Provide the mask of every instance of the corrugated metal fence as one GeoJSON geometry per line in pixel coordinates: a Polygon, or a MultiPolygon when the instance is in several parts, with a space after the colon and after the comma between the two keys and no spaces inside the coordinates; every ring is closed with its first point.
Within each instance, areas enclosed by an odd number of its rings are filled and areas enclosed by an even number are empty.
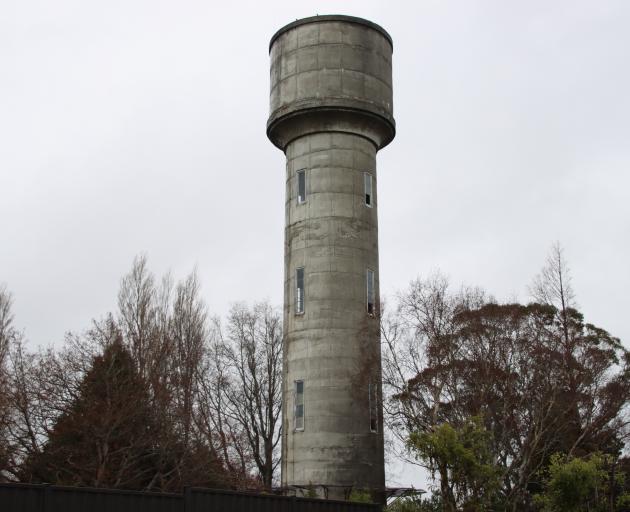
{"type": "Polygon", "coordinates": [[[86,488],[23,484],[0,484],[0,512],[241,512],[381,512],[379,505],[315,499],[245,493],[195,488],[187,488],[184,494],[169,494],[86,488]]]}

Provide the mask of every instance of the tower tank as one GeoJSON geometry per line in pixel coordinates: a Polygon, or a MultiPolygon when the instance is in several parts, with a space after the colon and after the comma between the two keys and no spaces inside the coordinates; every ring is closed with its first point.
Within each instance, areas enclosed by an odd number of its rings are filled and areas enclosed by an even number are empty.
{"type": "Polygon", "coordinates": [[[378,206],[376,152],[393,140],[395,133],[392,100],[392,39],[384,29],[368,20],[342,15],[307,17],[284,26],[272,38],[270,44],[271,73],[270,114],[267,125],[267,137],[286,154],[286,198],[284,298],[284,369],[283,392],[282,486],[297,490],[315,489],[319,494],[331,498],[347,498],[352,489],[368,491],[381,501],[385,484],[384,465],[379,314],[378,206]]]}

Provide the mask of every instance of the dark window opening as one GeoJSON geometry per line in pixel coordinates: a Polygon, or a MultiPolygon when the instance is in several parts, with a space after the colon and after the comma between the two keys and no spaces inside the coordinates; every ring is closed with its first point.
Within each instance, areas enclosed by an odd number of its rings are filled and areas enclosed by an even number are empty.
{"type": "Polygon", "coordinates": [[[295,382],[295,405],[294,422],[294,426],[295,430],[304,430],[304,383],[301,379],[295,382]]]}
{"type": "Polygon", "coordinates": [[[365,202],[366,206],[371,207],[372,205],[372,175],[366,171],[364,174],[364,184],[365,202]]]}
{"type": "Polygon", "coordinates": [[[305,170],[298,170],[297,173],[297,183],[298,191],[297,195],[298,199],[298,204],[304,203],[306,200],[306,179],[305,170]]]}

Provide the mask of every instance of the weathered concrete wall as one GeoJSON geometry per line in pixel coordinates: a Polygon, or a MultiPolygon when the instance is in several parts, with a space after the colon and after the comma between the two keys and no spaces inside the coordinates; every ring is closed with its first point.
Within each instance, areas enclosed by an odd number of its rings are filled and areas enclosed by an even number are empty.
{"type": "Polygon", "coordinates": [[[306,133],[341,130],[360,134],[372,139],[379,149],[390,142],[394,136],[392,93],[392,40],[383,29],[366,20],[344,16],[319,16],[296,21],[279,30],[273,38],[270,46],[271,72],[270,114],[267,133],[272,142],[284,150],[289,141],[306,133]],[[337,110],[332,116],[330,110],[337,110]]]}
{"type": "Polygon", "coordinates": [[[375,305],[379,305],[376,151],[393,139],[391,72],[392,41],[382,28],[364,20],[340,16],[321,16],[292,23],[274,35],[271,45],[271,113],[268,125],[268,137],[287,154],[286,191],[284,346],[285,363],[283,395],[284,402],[282,483],[286,486],[326,486],[330,497],[342,497],[349,488],[369,489],[378,494],[384,489],[384,466],[381,404],[377,404],[377,428],[374,432],[370,420],[369,382],[376,384],[380,400],[381,373],[378,307],[373,315],[367,312],[367,269],[375,272],[375,305]],[[294,381],[304,380],[304,430],[294,429],[294,381]],[[296,268],[305,268],[305,306],[303,315],[296,311],[296,268]],[[298,203],[298,173],[304,169],[306,177],[306,202],[298,203]],[[372,205],[365,205],[364,173],[372,175],[372,205]]]}

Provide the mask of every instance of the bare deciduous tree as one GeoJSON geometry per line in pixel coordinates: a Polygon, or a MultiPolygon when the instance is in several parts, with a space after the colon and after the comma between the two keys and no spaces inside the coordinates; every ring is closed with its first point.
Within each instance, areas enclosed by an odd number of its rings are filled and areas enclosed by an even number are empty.
{"type": "MultiPolygon", "coordinates": [[[[457,326],[455,320],[456,312],[468,307],[473,308],[485,303],[486,294],[478,288],[463,288],[458,292],[452,292],[447,278],[438,272],[425,279],[417,279],[411,282],[407,290],[399,294],[397,308],[392,311],[384,307],[381,325],[381,337],[383,348],[383,382],[385,394],[390,397],[408,392],[408,381],[430,367],[439,367],[447,364],[458,357],[458,347],[453,342],[457,326]]],[[[435,423],[445,394],[449,389],[445,376],[436,372],[430,376],[432,393],[407,401],[385,400],[383,405],[386,420],[391,432],[401,441],[406,441],[410,429],[424,429],[435,423]]]]}
{"type": "Polygon", "coordinates": [[[131,271],[122,278],[118,296],[119,320],[126,341],[138,366],[138,370],[143,378],[147,378],[151,370],[152,360],[157,351],[155,345],[158,340],[157,323],[156,291],[153,276],[148,269],[148,263],[145,254],[135,258],[131,271]]]}
{"type": "MultiPolygon", "coordinates": [[[[229,411],[229,402],[226,397],[231,382],[231,370],[224,355],[225,350],[219,333],[213,333],[212,338],[214,342],[205,348],[202,373],[199,380],[199,405],[197,419],[201,430],[213,437],[213,444],[230,473],[241,482],[241,486],[249,487],[249,475],[256,470],[246,434],[241,424],[233,418],[229,411]]],[[[221,328],[215,318],[215,328],[221,328]]]]}
{"type": "Polygon", "coordinates": [[[205,353],[208,342],[207,315],[206,306],[201,298],[198,279],[194,272],[175,286],[169,274],[163,277],[160,286],[156,286],[154,276],[148,269],[146,256],[135,258],[132,270],[122,279],[119,297],[119,320],[124,334],[123,338],[133,355],[139,371],[148,384],[153,408],[158,414],[160,428],[157,433],[165,464],[155,474],[149,486],[164,489],[175,489],[184,485],[203,484],[203,478],[198,477],[207,469],[208,460],[220,460],[220,455],[216,448],[218,435],[209,429],[211,425],[201,417],[202,383],[205,353]]]}
{"type": "Polygon", "coordinates": [[[278,445],[281,437],[282,330],[279,314],[266,303],[259,303],[251,309],[242,304],[234,305],[230,312],[225,335],[218,328],[214,354],[221,363],[217,370],[221,374],[220,401],[222,411],[215,411],[216,416],[223,418],[224,427],[232,438],[236,437],[240,447],[243,434],[246,441],[246,448],[257,469],[261,483],[268,489],[272,486],[275,471],[279,463],[278,445]]]}
{"type": "Polygon", "coordinates": [[[541,271],[534,279],[530,288],[530,292],[535,301],[541,304],[547,304],[555,307],[560,321],[562,324],[566,342],[569,338],[568,325],[569,321],[568,316],[568,310],[578,308],[575,299],[575,294],[572,286],[570,270],[564,255],[564,250],[560,243],[556,242],[552,246],[545,263],[541,271]]]}
{"type": "Polygon", "coordinates": [[[3,361],[8,350],[8,346],[13,335],[13,330],[12,323],[13,319],[12,308],[12,297],[6,288],[6,285],[2,284],[0,286],[0,362],[3,361]]]}
{"type": "Polygon", "coordinates": [[[11,452],[8,433],[9,411],[8,395],[9,393],[9,383],[7,367],[10,344],[14,338],[14,334],[12,324],[12,313],[11,308],[12,302],[12,298],[5,285],[0,285],[0,482],[7,477],[7,470],[10,464],[11,456],[11,452]]]}

